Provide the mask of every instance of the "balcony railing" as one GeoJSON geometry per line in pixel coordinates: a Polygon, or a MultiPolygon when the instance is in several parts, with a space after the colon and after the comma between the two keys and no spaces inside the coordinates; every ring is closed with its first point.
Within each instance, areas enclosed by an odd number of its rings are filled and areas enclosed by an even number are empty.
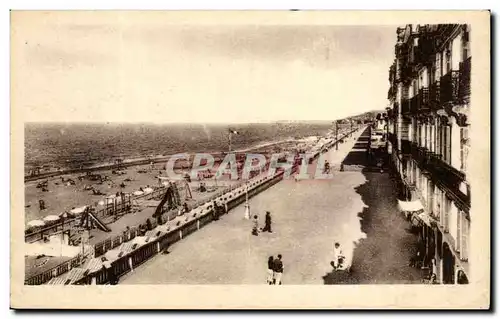
{"type": "Polygon", "coordinates": [[[441,104],[440,99],[440,83],[441,82],[437,81],[433,83],[432,83],[429,88],[429,103],[430,107],[432,110],[436,110],[440,108],[441,104]]]}
{"type": "Polygon", "coordinates": [[[422,171],[428,174],[435,184],[440,185],[453,199],[459,205],[461,209],[466,210],[470,209],[470,193],[464,194],[460,189],[460,185],[465,179],[465,175],[441,159],[441,155],[433,153],[422,147],[417,146],[414,142],[411,145],[411,157],[415,160],[422,171]]]}
{"type": "Polygon", "coordinates": [[[457,103],[459,94],[458,95],[459,87],[459,71],[450,71],[445,75],[441,77],[440,84],[440,104],[451,103],[457,103]]]}
{"type": "Polygon", "coordinates": [[[440,24],[437,31],[436,44],[437,48],[441,46],[448,41],[450,36],[452,35],[454,31],[459,25],[457,24],[440,24]]]}
{"type": "Polygon", "coordinates": [[[470,85],[471,63],[471,57],[470,57],[464,61],[460,63],[459,70],[460,77],[459,80],[459,87],[458,94],[459,100],[461,103],[468,104],[470,100],[470,96],[471,90],[470,85]]]}

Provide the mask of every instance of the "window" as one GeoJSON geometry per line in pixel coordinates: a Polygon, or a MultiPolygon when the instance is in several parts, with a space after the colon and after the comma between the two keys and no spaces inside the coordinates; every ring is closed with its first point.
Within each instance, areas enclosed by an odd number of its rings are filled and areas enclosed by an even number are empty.
{"type": "Polygon", "coordinates": [[[443,151],[444,151],[443,158],[444,161],[449,164],[451,163],[451,146],[452,148],[451,141],[451,129],[452,129],[450,125],[445,125],[447,126],[443,126],[443,140],[444,144],[443,151]]]}
{"type": "Polygon", "coordinates": [[[465,60],[471,56],[470,43],[470,26],[468,25],[464,25],[463,29],[462,38],[463,56],[463,60],[465,60]]]}
{"type": "Polygon", "coordinates": [[[445,60],[443,68],[443,73],[446,74],[451,71],[451,66],[452,68],[451,61],[451,49],[450,44],[447,49],[446,49],[444,54],[445,56],[444,60],[445,60]]]}
{"type": "Polygon", "coordinates": [[[441,193],[439,188],[435,185],[434,186],[433,207],[432,212],[432,214],[439,222],[440,218],[440,209],[441,193]]]}
{"type": "Polygon", "coordinates": [[[439,80],[442,75],[443,75],[442,70],[443,61],[443,57],[442,53],[437,53],[436,56],[436,74],[435,76],[436,80],[439,80]]]}
{"type": "Polygon", "coordinates": [[[461,240],[460,247],[460,259],[464,260],[468,260],[469,241],[469,237],[470,221],[468,220],[465,212],[461,212],[461,233],[460,242],[461,240]]]}
{"type": "Polygon", "coordinates": [[[435,152],[438,154],[442,154],[441,149],[441,141],[442,127],[440,126],[436,126],[436,137],[435,135],[436,143],[436,147],[435,152]]]}
{"type": "Polygon", "coordinates": [[[419,146],[422,146],[422,138],[421,140],[422,134],[422,126],[420,125],[418,125],[417,141],[417,142],[419,146]]]}
{"type": "Polygon", "coordinates": [[[469,151],[470,146],[468,134],[468,127],[462,127],[460,130],[460,156],[461,160],[460,169],[462,172],[466,173],[467,169],[467,162],[469,151]]]}
{"type": "Polygon", "coordinates": [[[428,139],[429,134],[428,133],[429,126],[428,124],[424,124],[424,146],[425,148],[429,148],[428,139]]]}
{"type": "Polygon", "coordinates": [[[451,204],[451,202],[447,197],[444,191],[442,194],[443,199],[442,202],[442,220],[442,224],[444,228],[444,232],[448,233],[449,231],[449,212],[451,204]]]}
{"type": "Polygon", "coordinates": [[[460,62],[462,62],[463,54],[462,37],[463,36],[459,35],[452,42],[452,50],[451,54],[452,56],[452,62],[451,60],[452,66],[452,70],[458,70],[459,68],[460,62]]]}
{"type": "Polygon", "coordinates": [[[431,180],[429,178],[428,183],[428,190],[427,203],[428,201],[427,210],[430,211],[432,215],[432,213],[434,209],[434,192],[435,194],[434,186],[431,180]]]}
{"type": "Polygon", "coordinates": [[[430,125],[430,150],[431,152],[435,152],[435,127],[434,125],[430,125]]]}

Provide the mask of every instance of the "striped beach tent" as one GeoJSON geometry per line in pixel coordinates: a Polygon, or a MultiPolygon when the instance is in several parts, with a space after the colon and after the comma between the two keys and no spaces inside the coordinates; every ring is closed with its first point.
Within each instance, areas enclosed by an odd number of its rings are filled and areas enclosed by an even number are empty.
{"type": "Polygon", "coordinates": [[[101,259],[99,258],[92,258],[88,263],[83,266],[83,268],[89,271],[89,273],[94,273],[99,271],[103,268],[103,264],[101,259]]]}
{"type": "Polygon", "coordinates": [[[62,275],[62,276],[55,277],[50,280],[47,284],[48,285],[65,285],[69,284],[70,280],[68,280],[66,275],[62,275]]]}
{"type": "Polygon", "coordinates": [[[69,282],[69,284],[74,284],[86,277],[86,276],[89,272],[89,270],[77,267],[70,270],[70,271],[66,276],[66,282],[70,281],[69,282]]]}

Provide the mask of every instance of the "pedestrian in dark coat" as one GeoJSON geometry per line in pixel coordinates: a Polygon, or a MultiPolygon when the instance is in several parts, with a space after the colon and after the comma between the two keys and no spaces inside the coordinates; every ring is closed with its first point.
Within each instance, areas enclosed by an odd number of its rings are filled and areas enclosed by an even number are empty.
{"type": "Polygon", "coordinates": [[[266,212],[265,221],[265,225],[262,231],[264,232],[268,231],[266,232],[272,233],[271,222],[271,216],[269,211],[266,212]]]}

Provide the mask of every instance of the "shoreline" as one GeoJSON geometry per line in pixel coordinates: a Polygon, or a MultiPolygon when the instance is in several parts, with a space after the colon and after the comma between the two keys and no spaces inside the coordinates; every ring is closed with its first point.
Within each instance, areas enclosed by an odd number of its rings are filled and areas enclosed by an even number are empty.
{"type": "MultiPolygon", "coordinates": [[[[108,170],[151,164],[149,163],[160,163],[167,162],[174,154],[169,155],[160,155],[153,157],[149,157],[131,158],[123,160],[121,163],[100,163],[88,167],[46,172],[35,175],[24,175],[24,183],[42,179],[61,176],[63,175],[108,170]]],[[[291,139],[286,139],[282,140],[269,142],[260,142],[254,146],[233,151],[234,153],[247,152],[277,145],[294,142],[298,143],[302,143],[306,141],[306,139],[301,139],[297,140],[291,139]]],[[[220,151],[218,152],[207,152],[215,157],[228,152],[220,151]]]]}

